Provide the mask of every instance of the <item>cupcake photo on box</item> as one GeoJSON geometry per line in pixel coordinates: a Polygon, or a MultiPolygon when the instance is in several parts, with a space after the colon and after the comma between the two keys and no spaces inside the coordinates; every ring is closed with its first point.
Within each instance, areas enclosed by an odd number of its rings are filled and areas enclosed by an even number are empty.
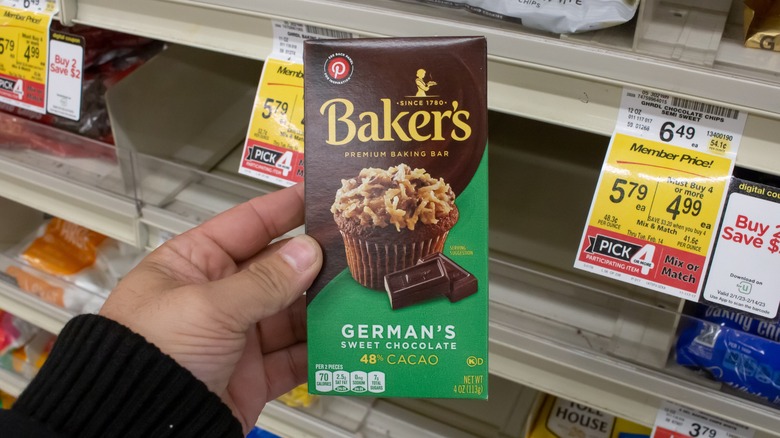
{"type": "Polygon", "coordinates": [[[322,270],[306,293],[309,360],[309,391],[325,395],[362,395],[381,397],[487,398],[488,362],[488,212],[486,74],[486,47],[484,37],[449,37],[443,38],[371,39],[306,41],[304,55],[306,232],[319,242],[325,255],[322,270]]]}
{"type": "Polygon", "coordinates": [[[344,242],[348,266],[353,278],[364,287],[383,291],[385,275],[413,266],[421,259],[434,253],[441,253],[449,231],[458,220],[458,211],[452,189],[442,178],[435,179],[422,168],[413,169],[404,163],[385,169],[365,168],[354,178],[342,180],[342,186],[338,190],[331,210],[344,242]]]}

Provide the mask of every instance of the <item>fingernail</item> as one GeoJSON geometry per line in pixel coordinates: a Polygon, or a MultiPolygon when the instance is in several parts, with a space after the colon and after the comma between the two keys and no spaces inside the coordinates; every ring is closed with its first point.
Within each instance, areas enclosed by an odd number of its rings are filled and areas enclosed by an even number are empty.
{"type": "Polygon", "coordinates": [[[317,252],[312,243],[305,237],[301,236],[297,236],[285,244],[277,253],[297,272],[305,272],[317,260],[317,252]]]}

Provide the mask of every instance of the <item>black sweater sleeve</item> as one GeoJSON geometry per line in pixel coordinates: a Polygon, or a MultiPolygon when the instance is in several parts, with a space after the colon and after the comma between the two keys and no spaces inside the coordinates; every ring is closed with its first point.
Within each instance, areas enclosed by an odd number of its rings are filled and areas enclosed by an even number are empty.
{"type": "Polygon", "coordinates": [[[112,320],[96,315],[82,315],[71,320],[61,332],[45,364],[11,409],[0,413],[0,434],[4,437],[88,438],[93,437],[242,437],[241,425],[220,398],[189,372],[142,337],[112,320]]]}

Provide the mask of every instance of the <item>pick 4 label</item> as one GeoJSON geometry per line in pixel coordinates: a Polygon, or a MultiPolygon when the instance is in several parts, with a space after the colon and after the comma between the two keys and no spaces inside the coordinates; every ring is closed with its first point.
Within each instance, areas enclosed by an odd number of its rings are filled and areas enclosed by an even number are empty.
{"type": "Polygon", "coordinates": [[[679,297],[698,301],[708,260],[734,162],[746,115],[735,110],[641,90],[625,89],[617,125],[607,152],[575,263],[575,267],[679,297]]]}

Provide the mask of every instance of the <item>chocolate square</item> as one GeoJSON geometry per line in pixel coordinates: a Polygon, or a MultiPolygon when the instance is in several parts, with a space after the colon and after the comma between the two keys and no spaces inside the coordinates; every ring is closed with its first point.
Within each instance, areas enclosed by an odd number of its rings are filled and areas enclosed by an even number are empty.
{"type": "Polygon", "coordinates": [[[478,291],[478,285],[476,277],[461,267],[442,253],[434,253],[420,259],[420,263],[432,260],[439,260],[445,268],[450,281],[450,287],[446,294],[449,300],[454,303],[474,294],[478,291]]]}
{"type": "Polygon", "coordinates": [[[384,277],[385,287],[393,310],[409,306],[419,302],[445,295],[450,292],[450,283],[446,269],[440,260],[434,259],[418,263],[413,266],[388,274],[384,277]]]}

